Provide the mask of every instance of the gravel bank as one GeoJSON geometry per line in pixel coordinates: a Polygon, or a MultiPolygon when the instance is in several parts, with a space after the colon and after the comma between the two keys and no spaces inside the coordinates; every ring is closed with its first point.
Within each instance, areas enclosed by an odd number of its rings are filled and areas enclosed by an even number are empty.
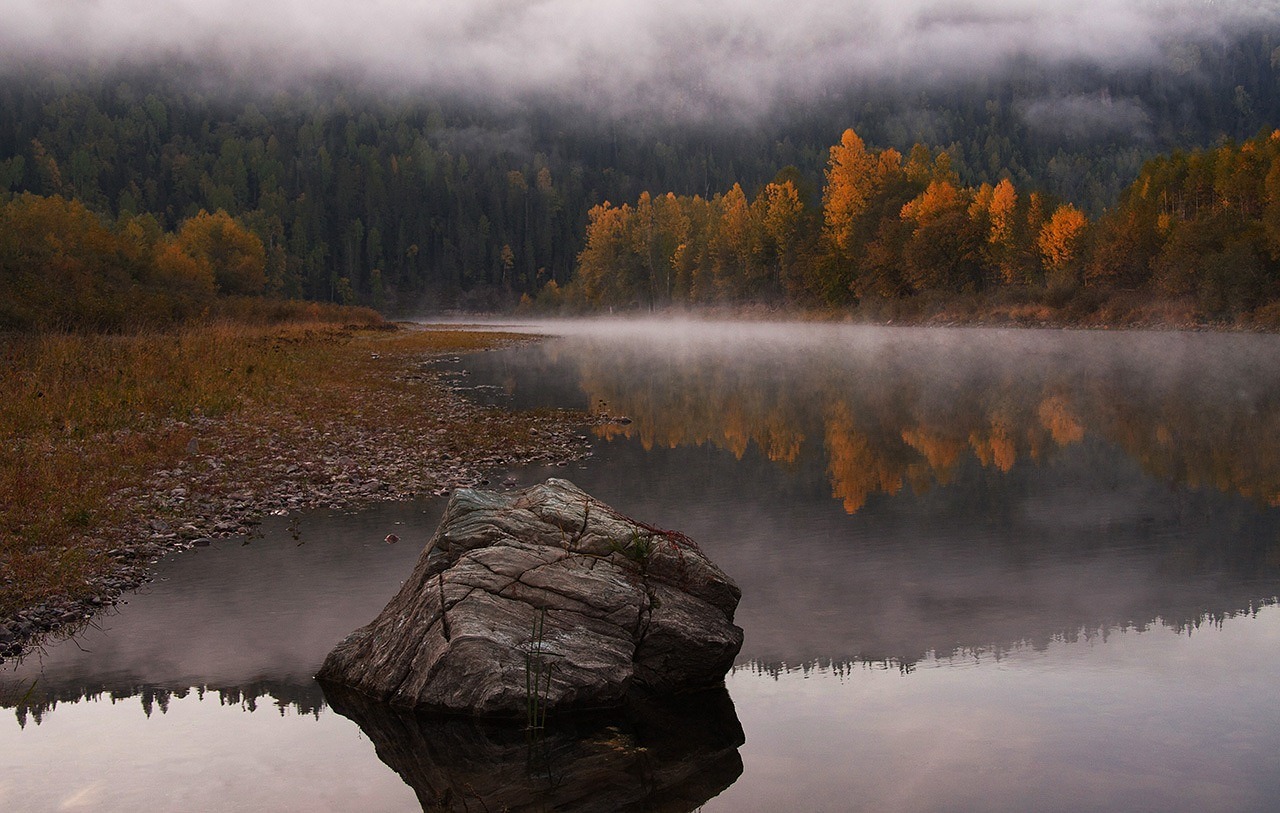
{"type": "MultiPolygon", "coordinates": [[[[166,422],[161,431],[190,437],[176,466],[139,475],[113,493],[114,507],[123,507],[129,520],[118,527],[93,528],[92,546],[107,552],[107,563],[79,595],[50,597],[0,620],[0,659],[22,657],[45,642],[71,636],[93,620],[95,614],[146,582],[159,558],[171,552],[209,544],[213,539],[252,536],[265,515],[283,515],[320,507],[347,509],[378,501],[401,500],[424,494],[444,495],[458,487],[483,484],[495,469],[537,462],[562,465],[588,454],[584,414],[572,412],[517,413],[474,405],[462,392],[459,380],[438,374],[435,362],[451,353],[416,351],[402,340],[390,350],[372,340],[352,351],[349,386],[288,399],[287,403],[249,405],[225,416],[166,422]]],[[[129,432],[116,432],[103,443],[130,443],[129,432]]],[[[494,346],[512,340],[494,336],[494,346]]]]}

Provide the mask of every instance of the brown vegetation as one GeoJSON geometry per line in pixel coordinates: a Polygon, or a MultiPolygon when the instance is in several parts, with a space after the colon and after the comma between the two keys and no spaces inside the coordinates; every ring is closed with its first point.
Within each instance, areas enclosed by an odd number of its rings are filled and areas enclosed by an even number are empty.
{"type": "MultiPolygon", "coordinates": [[[[402,496],[414,487],[433,490],[474,475],[477,461],[537,456],[548,444],[543,430],[566,430],[571,416],[513,415],[477,408],[439,382],[422,363],[433,354],[485,348],[513,337],[457,331],[389,330],[342,326],[349,312],[338,311],[338,321],[277,324],[203,323],[170,332],[129,335],[12,335],[0,339],[5,397],[0,407],[0,622],[33,605],[101,594],[103,576],[135,557],[130,544],[149,535],[146,522],[159,519],[173,525],[226,515],[228,498],[248,492],[266,495],[283,484],[302,507],[316,502],[307,493],[329,483],[386,480],[376,491],[360,491],[362,500],[402,496]]],[[[241,514],[264,504],[239,501],[241,514]]]]}
{"type": "Polygon", "coordinates": [[[281,282],[259,237],[224,212],[199,213],[183,222],[175,233],[165,233],[152,215],[123,216],[111,223],[75,199],[21,194],[0,206],[0,330],[125,332],[169,327],[191,319],[232,318],[238,321],[274,322],[305,319],[373,324],[382,320],[375,311],[269,298],[280,293],[281,282]]]}

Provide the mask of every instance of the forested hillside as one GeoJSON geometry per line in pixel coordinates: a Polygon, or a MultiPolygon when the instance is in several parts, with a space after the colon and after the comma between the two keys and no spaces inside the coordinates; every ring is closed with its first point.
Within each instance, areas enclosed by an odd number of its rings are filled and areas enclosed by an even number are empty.
{"type": "Polygon", "coordinates": [[[266,90],[202,76],[191,66],[62,74],[40,67],[12,68],[0,78],[0,199],[26,192],[74,199],[115,229],[122,219],[151,214],[161,232],[178,233],[189,217],[224,212],[263,243],[265,292],[404,310],[425,307],[502,307],[572,279],[591,209],[606,202],[637,201],[645,190],[709,199],[738,185],[746,198],[755,199],[785,166],[802,210],[818,211],[829,147],[851,125],[873,152],[892,149],[907,157],[917,142],[946,155],[948,177],[958,189],[1013,184],[1026,204],[1032,191],[1096,218],[1116,202],[1148,158],[1176,149],[1240,141],[1280,122],[1274,35],[1248,34],[1218,46],[1169,42],[1157,63],[1120,69],[1022,60],[985,79],[901,76],[833,88],[820,98],[779,106],[768,115],[657,121],[633,113],[609,118],[553,98],[500,105],[337,82],[285,85],[266,90]]]}
{"type": "Polygon", "coordinates": [[[643,193],[634,204],[603,204],[592,209],[578,277],[569,290],[543,289],[541,304],[577,307],[769,303],[840,308],[862,302],[1007,292],[1020,296],[1028,314],[1044,304],[1056,309],[1084,293],[1094,295],[1086,306],[1095,309],[1117,293],[1139,294],[1147,302],[1177,302],[1188,320],[1234,318],[1280,301],[1280,130],[1206,150],[1179,152],[1149,161],[1117,204],[1095,222],[1073,204],[1003,179],[996,184],[964,185],[954,170],[950,153],[917,144],[906,157],[892,148],[872,151],[852,129],[830,150],[821,206],[805,206],[793,173],[784,172],[749,199],[740,184],[711,197],[643,193]]]}

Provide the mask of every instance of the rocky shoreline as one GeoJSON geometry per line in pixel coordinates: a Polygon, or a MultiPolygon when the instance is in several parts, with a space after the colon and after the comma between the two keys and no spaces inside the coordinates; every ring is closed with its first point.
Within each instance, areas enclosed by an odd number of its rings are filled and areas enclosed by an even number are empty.
{"type": "MultiPolygon", "coordinates": [[[[459,487],[483,485],[496,469],[539,462],[559,466],[591,454],[584,428],[589,416],[567,411],[520,413],[478,406],[467,398],[460,383],[433,370],[435,362],[453,353],[371,354],[360,362],[386,374],[387,387],[353,389],[341,403],[300,410],[259,404],[226,416],[167,422],[161,431],[191,436],[180,464],[119,487],[112,500],[131,520],[118,526],[95,529],[95,542],[111,561],[103,574],[88,580],[81,595],[52,597],[0,620],[0,661],[25,656],[43,644],[71,637],[93,621],[95,614],[115,604],[148,581],[161,556],[211,543],[215,539],[253,536],[263,517],[326,507],[350,509],[380,501],[402,500],[426,494],[445,495],[459,487]]],[[[107,442],[128,443],[127,433],[117,433],[107,442]]]]}

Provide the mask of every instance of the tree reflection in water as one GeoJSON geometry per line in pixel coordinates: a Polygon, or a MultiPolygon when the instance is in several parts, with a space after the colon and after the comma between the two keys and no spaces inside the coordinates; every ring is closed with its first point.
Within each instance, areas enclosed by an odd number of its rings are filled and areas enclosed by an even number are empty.
{"type": "MultiPolygon", "coordinates": [[[[956,465],[968,460],[1005,473],[1021,462],[1037,463],[1090,436],[1118,445],[1151,475],[1195,487],[1231,491],[1269,505],[1280,504],[1280,371],[1271,363],[1275,337],[1184,334],[856,328],[784,326],[668,326],[655,330],[640,325],[580,336],[521,355],[522,364],[541,351],[546,366],[570,368],[591,410],[631,418],[628,424],[605,423],[593,429],[598,439],[635,438],[647,449],[708,444],[742,457],[752,445],[777,464],[794,465],[822,456],[834,496],[853,514],[874,494],[897,494],[906,486],[917,493],[952,482],[956,465]]],[[[514,387],[520,372],[511,371],[507,381],[514,387]]]]}
{"type": "Polygon", "coordinates": [[[1002,651],[1156,624],[1181,631],[1268,605],[1280,594],[1280,371],[1274,362],[1280,339],[1270,336],[1172,333],[903,329],[826,325],[652,323],[565,327],[565,338],[468,360],[473,381],[500,381],[515,407],[578,406],[630,421],[600,421],[595,461],[574,479],[626,509],[692,535],[744,588],[738,620],[748,632],[741,663],[888,662],[909,666],[927,658],[1002,651]]]}

